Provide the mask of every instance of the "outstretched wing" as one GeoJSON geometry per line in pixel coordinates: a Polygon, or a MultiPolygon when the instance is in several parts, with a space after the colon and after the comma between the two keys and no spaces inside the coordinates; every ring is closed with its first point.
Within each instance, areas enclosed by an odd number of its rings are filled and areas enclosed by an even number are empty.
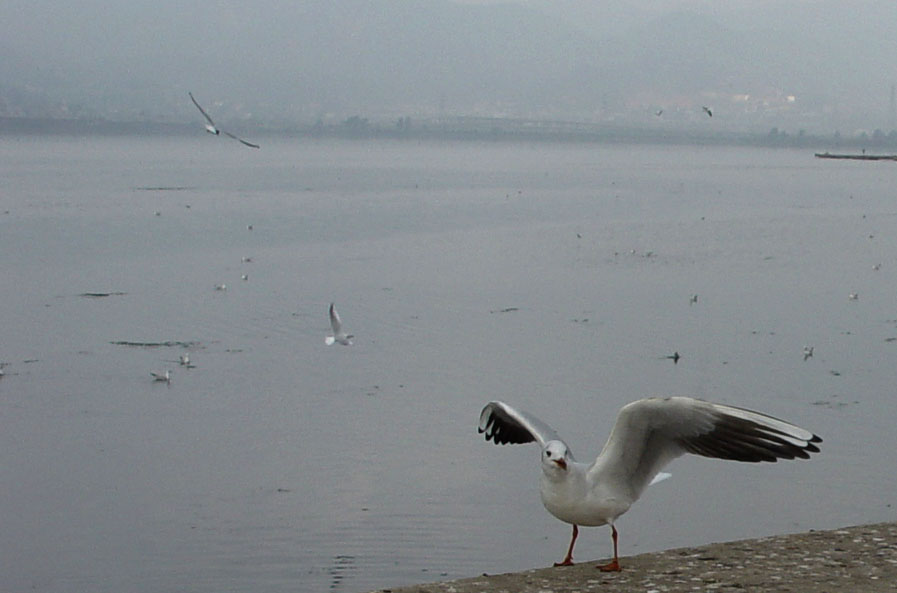
{"type": "Polygon", "coordinates": [[[792,424],[758,412],[686,397],[644,399],[623,406],[606,445],[589,471],[590,479],[598,479],[598,475],[610,476],[619,483],[626,483],[637,499],[643,489],[667,463],[686,452],[707,457],[747,462],[774,462],[779,459],[809,458],[810,454],[818,452],[821,438],[809,431],[792,424]]]}
{"type": "Polygon", "coordinates": [[[484,434],[487,441],[491,440],[496,444],[519,444],[537,442],[543,447],[547,442],[561,439],[551,427],[539,419],[523,411],[518,410],[501,401],[494,401],[488,403],[482,410],[479,423],[478,432],[484,434]]]}
{"type": "Polygon", "coordinates": [[[260,146],[256,144],[251,143],[236,136],[226,131],[222,131],[222,133],[231,138],[236,140],[245,145],[249,147],[258,149],[260,146]]]}
{"type": "Polygon", "coordinates": [[[331,303],[329,310],[329,317],[332,330],[335,336],[341,333],[342,323],[338,313],[335,308],[334,303],[331,303]]]}
{"type": "Polygon", "coordinates": [[[202,114],[210,125],[214,128],[216,127],[212,119],[211,118],[195,99],[191,92],[188,91],[188,94],[194,104],[202,114]]]}

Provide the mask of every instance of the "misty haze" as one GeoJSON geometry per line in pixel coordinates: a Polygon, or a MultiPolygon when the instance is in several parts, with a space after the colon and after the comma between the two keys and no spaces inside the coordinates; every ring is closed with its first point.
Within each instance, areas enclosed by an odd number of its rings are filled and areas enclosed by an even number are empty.
{"type": "MultiPolygon", "coordinates": [[[[665,467],[673,476],[648,488],[636,507],[618,520],[620,556],[779,534],[893,521],[897,330],[897,213],[894,162],[856,159],[897,154],[894,89],[897,6],[894,2],[644,0],[487,2],[356,0],[324,2],[58,2],[3,0],[0,11],[0,591],[123,593],[257,591],[352,593],[548,566],[567,548],[571,529],[541,508],[537,446],[495,447],[476,432],[481,409],[495,399],[550,421],[584,462],[597,455],[620,407],[642,397],[686,395],[761,411],[793,422],[825,439],[811,460],[755,466],[686,456],[665,467]]],[[[576,560],[607,559],[613,552],[607,526],[581,529],[576,560]]]]}
{"type": "Polygon", "coordinates": [[[197,120],[185,93],[191,89],[228,124],[242,129],[303,130],[315,125],[341,124],[353,116],[372,124],[393,126],[401,117],[414,124],[450,117],[518,118],[632,126],[659,133],[679,130],[804,133],[824,136],[887,133],[895,128],[893,56],[897,47],[897,6],[892,2],[767,2],[727,3],[687,0],[656,2],[452,2],[444,0],[349,0],[338,2],[133,2],[122,5],[92,0],[75,4],[8,0],[0,8],[0,116],[69,118],[184,123],[197,120]],[[702,105],[713,106],[713,129],[702,118],[702,105]]]}

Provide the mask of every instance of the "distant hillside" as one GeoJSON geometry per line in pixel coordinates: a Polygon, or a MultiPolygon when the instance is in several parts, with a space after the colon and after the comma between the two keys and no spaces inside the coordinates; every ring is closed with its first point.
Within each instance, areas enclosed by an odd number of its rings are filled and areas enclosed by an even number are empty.
{"type": "MultiPolygon", "coordinates": [[[[104,29],[101,36],[87,29],[78,51],[60,51],[57,46],[22,54],[0,44],[0,115],[94,117],[123,121],[191,122],[200,116],[185,97],[188,89],[213,111],[219,122],[247,126],[323,120],[329,123],[354,115],[392,117],[448,114],[639,122],[665,107],[664,117],[647,125],[693,125],[703,103],[711,103],[718,116],[714,124],[762,130],[793,125],[830,130],[833,114],[871,128],[887,125],[887,98],[892,38],[885,35],[851,44],[854,29],[827,36],[812,26],[797,34],[747,24],[739,29],[694,12],[673,12],[610,35],[593,33],[585,23],[570,22],[561,4],[461,4],[443,0],[312,0],[304,2],[224,3],[212,11],[204,4],[183,4],[176,19],[166,14],[115,14],[117,26],[104,29]]],[[[70,5],[46,16],[47,25],[69,34],[68,22],[80,14],[70,5]]],[[[602,31],[616,31],[612,23],[603,23],[602,31]]]]}

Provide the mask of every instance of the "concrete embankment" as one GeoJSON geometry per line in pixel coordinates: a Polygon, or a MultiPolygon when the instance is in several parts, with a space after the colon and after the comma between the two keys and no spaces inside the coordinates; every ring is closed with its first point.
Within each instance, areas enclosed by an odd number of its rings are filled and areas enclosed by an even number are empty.
{"type": "Polygon", "coordinates": [[[816,531],[671,550],[621,558],[623,571],[618,573],[602,573],[595,568],[596,562],[583,562],[572,567],[544,568],[509,574],[489,575],[466,579],[380,590],[395,593],[566,593],[593,591],[611,591],[615,593],[668,593],[703,591],[725,592],[784,591],[799,593],[865,593],[897,591],[897,523],[883,523],[825,531],[816,531]]]}

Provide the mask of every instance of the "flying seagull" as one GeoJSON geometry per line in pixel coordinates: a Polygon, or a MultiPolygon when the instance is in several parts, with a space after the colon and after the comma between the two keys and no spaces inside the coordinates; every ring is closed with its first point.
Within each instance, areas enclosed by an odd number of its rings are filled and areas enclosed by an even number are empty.
{"type": "Polygon", "coordinates": [[[325,344],[329,346],[335,343],[348,346],[352,344],[352,340],[355,335],[345,333],[342,329],[342,323],[338,313],[335,308],[334,303],[330,303],[329,315],[332,331],[332,335],[328,335],[325,339],[325,344]]]}
{"type": "Polygon", "coordinates": [[[713,115],[711,109],[706,106],[702,106],[702,110],[710,117],[714,116],[713,115]]]}
{"type": "Polygon", "coordinates": [[[808,358],[812,357],[814,353],[814,346],[804,346],[803,351],[804,361],[808,360],[808,358]]]}
{"type": "Polygon", "coordinates": [[[821,439],[810,431],[761,413],[687,397],[641,399],[624,406],[620,411],[607,442],[596,460],[591,464],[576,462],[568,446],[548,424],[499,400],[488,403],[481,412],[478,431],[497,444],[518,444],[536,442],[541,446],[541,499],[546,509],[558,519],[573,525],[572,536],[566,556],[557,566],[573,564],[573,550],[578,534],[578,526],[611,525],[614,554],[611,563],[597,567],[604,571],[620,571],[615,520],[629,509],[648,485],[667,477],[659,471],[672,460],[686,453],[721,459],[749,462],[774,462],[778,459],[809,458],[810,453],[816,453],[821,439]]]}
{"type": "Polygon", "coordinates": [[[227,136],[238,141],[246,146],[258,149],[260,146],[249,142],[238,137],[226,131],[219,129],[211,118],[195,99],[191,92],[187,92],[194,104],[199,110],[207,121],[205,128],[207,132],[216,135],[222,133],[227,136]]]}

